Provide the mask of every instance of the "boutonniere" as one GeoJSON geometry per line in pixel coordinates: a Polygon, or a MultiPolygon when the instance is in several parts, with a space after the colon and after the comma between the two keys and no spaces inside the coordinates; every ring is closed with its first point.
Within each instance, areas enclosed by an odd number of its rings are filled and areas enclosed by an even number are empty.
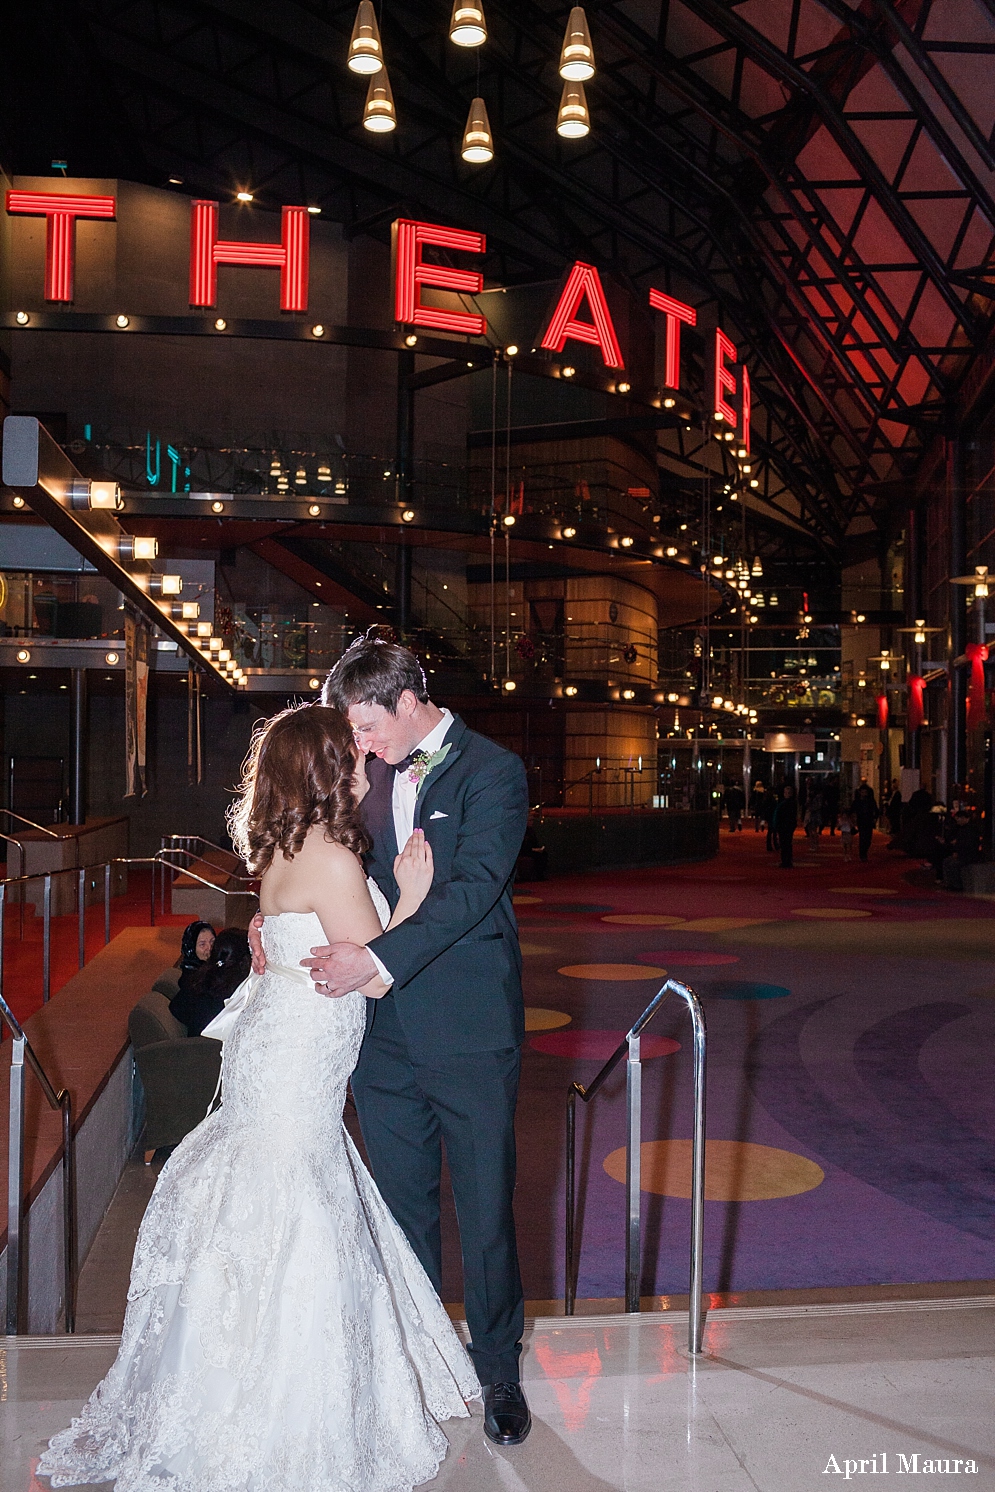
{"type": "Polygon", "coordinates": [[[426,778],[446,757],[451,749],[452,742],[446,744],[432,754],[422,751],[416,752],[413,756],[408,769],[408,781],[417,784],[419,794],[426,778]]]}

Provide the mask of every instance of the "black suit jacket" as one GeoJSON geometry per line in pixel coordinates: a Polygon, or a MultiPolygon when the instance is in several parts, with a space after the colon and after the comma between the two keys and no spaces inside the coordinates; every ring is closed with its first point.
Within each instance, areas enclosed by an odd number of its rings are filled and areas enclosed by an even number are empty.
{"type": "MultiPolygon", "coordinates": [[[[432,888],[417,913],[369,945],[394,977],[392,995],[411,1055],[422,1061],[440,1055],[501,1049],[520,1045],[525,1035],[520,946],[512,904],[512,878],[527,823],[528,802],[525,769],[518,757],[468,728],[455,716],[445,738],[452,748],[446,757],[425,779],[416,799],[414,825],[423,829],[434,854],[435,875],[432,888]]],[[[371,787],[362,805],[363,819],[375,845],[367,858],[367,868],[394,907],[400,897],[392,866],[397,852],[392,809],[394,767],[375,759],[366,764],[371,787]]],[[[368,1001],[368,1030],[374,1019],[377,1001],[368,1001]]]]}

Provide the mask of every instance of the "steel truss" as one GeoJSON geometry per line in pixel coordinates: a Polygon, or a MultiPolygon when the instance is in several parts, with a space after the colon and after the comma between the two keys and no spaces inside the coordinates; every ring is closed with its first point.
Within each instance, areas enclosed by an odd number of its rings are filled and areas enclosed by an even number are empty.
{"type": "MultiPolygon", "coordinates": [[[[964,11],[927,0],[684,0],[601,0],[588,6],[600,70],[589,90],[594,124],[588,140],[564,144],[552,129],[560,85],[554,65],[567,8],[550,0],[488,0],[491,37],[477,57],[447,43],[447,0],[387,0],[382,33],[401,126],[390,139],[368,137],[359,126],[363,87],[343,66],[355,0],[78,0],[69,8],[49,2],[60,17],[79,95],[80,169],[162,182],[175,173],[197,193],[223,194],[250,180],[259,203],[311,200],[352,233],[383,233],[392,216],[411,211],[487,232],[490,273],[505,285],[555,277],[576,256],[607,266],[642,297],[651,283],[697,305],[701,328],[722,323],[749,349],[761,484],[749,497],[759,512],[807,528],[823,551],[841,555],[847,534],[890,521],[876,487],[912,476],[990,334],[995,297],[992,121],[981,114],[995,38],[995,4],[964,11]],[[459,160],[458,146],[470,96],[484,94],[499,141],[494,164],[474,171],[459,160]]],[[[697,460],[701,435],[678,430],[661,434],[663,463],[694,478],[715,461],[697,460]]],[[[46,26],[42,3],[19,26],[46,26]]]]}

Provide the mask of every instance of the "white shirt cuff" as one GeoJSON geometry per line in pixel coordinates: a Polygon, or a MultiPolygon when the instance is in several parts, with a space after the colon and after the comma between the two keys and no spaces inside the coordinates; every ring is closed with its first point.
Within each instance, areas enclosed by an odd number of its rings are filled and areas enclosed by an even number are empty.
{"type": "Polygon", "coordinates": [[[393,976],[387,969],[372,949],[368,948],[367,949],[376,966],[378,973],[387,986],[393,985],[394,980],[393,976]]]}

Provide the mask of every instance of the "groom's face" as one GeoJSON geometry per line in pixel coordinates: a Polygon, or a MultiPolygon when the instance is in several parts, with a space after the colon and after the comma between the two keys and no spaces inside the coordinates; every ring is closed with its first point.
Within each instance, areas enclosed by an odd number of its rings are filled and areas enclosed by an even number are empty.
{"type": "Polygon", "coordinates": [[[348,711],[348,718],[353,730],[357,745],[362,753],[373,753],[389,764],[396,764],[404,759],[421,738],[420,727],[412,720],[418,703],[411,691],[405,691],[400,697],[396,714],[392,714],[382,705],[371,702],[353,704],[348,711]]]}

